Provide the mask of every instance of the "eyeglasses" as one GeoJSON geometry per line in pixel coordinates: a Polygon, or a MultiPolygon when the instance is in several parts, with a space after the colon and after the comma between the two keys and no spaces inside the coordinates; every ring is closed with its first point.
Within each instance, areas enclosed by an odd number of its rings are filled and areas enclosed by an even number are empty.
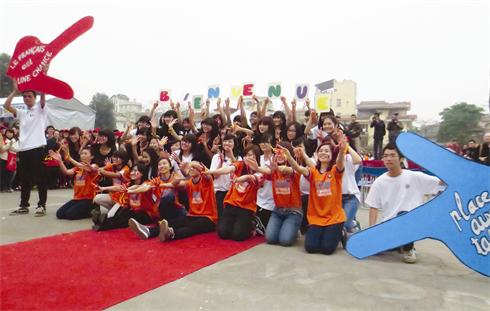
{"type": "Polygon", "coordinates": [[[185,141],[181,141],[181,145],[191,145],[191,142],[185,141]]]}
{"type": "Polygon", "coordinates": [[[293,133],[294,132],[295,134],[296,130],[294,129],[288,129],[287,132],[289,132],[293,133]]]}

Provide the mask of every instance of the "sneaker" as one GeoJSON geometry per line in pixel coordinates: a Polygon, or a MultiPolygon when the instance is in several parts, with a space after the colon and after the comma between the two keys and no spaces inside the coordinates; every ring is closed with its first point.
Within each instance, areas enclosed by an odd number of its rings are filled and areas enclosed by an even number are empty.
{"type": "Polygon", "coordinates": [[[46,213],[46,208],[43,206],[38,206],[35,211],[35,212],[34,216],[36,217],[40,217],[45,215],[46,213]]]}
{"type": "Polygon", "coordinates": [[[131,230],[139,236],[141,240],[147,240],[149,236],[150,232],[148,227],[140,224],[140,223],[135,220],[136,219],[131,218],[130,220],[129,218],[128,224],[131,230]]]}
{"type": "Polygon", "coordinates": [[[258,235],[262,236],[266,235],[265,234],[266,229],[261,220],[258,216],[255,216],[252,220],[253,226],[258,235]]]}
{"type": "Polygon", "coordinates": [[[11,216],[18,215],[27,214],[29,213],[29,209],[26,207],[19,207],[19,208],[9,213],[9,215],[13,215],[11,216]]]}
{"type": "Polygon", "coordinates": [[[159,242],[163,243],[166,240],[170,237],[170,229],[169,229],[167,220],[163,219],[161,222],[159,227],[160,231],[158,236],[159,242]]]}
{"type": "Polygon", "coordinates": [[[405,263],[409,263],[412,264],[417,262],[416,251],[417,250],[413,249],[409,251],[408,252],[405,256],[403,260],[405,263]]]}

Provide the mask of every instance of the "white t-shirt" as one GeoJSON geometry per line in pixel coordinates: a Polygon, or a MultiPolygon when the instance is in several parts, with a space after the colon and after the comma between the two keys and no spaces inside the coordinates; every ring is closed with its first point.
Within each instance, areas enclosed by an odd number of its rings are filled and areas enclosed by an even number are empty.
{"type": "MultiPolygon", "coordinates": [[[[303,176],[305,175],[301,175],[300,182],[300,190],[302,195],[309,195],[310,191],[310,182],[303,176]]],[[[314,157],[309,158],[314,162],[316,163],[316,161],[314,158],[314,157]]]]}
{"type": "MultiPolygon", "coordinates": [[[[215,192],[220,191],[227,191],[230,189],[231,185],[230,178],[230,174],[226,174],[224,175],[218,175],[214,180],[214,190],[215,192]]],[[[210,170],[216,170],[218,167],[220,163],[220,159],[219,154],[215,154],[212,159],[210,167],[210,170]]],[[[228,167],[232,165],[232,159],[228,157],[225,156],[222,167],[228,167]]],[[[237,161],[241,161],[242,159],[239,155],[237,159],[237,161]]]]}
{"type": "Polygon", "coordinates": [[[355,165],[353,163],[353,159],[350,154],[346,154],[345,156],[343,180],[342,181],[342,194],[354,194],[360,202],[360,192],[357,184],[355,178],[355,172],[359,169],[359,164],[355,165]]]}
{"type": "Polygon", "coordinates": [[[419,172],[407,170],[403,170],[401,175],[394,177],[388,176],[388,173],[385,173],[375,180],[366,199],[366,203],[372,207],[381,210],[383,214],[383,221],[395,218],[400,211],[410,211],[423,204],[423,196],[426,194],[437,194],[439,187],[439,179],[435,177],[419,172]]]}
{"type": "MultiPolygon", "coordinates": [[[[258,190],[257,195],[257,206],[259,206],[264,209],[273,211],[272,210],[274,209],[275,205],[273,196],[272,181],[271,181],[264,179],[263,184],[263,186],[258,190]]],[[[265,166],[266,164],[270,165],[270,160],[266,161],[265,160],[265,156],[261,154],[260,162],[260,166],[265,166]]]]}
{"type": "Polygon", "coordinates": [[[17,109],[17,117],[20,121],[19,132],[19,139],[20,151],[24,151],[31,150],[36,148],[41,147],[46,145],[45,131],[46,125],[46,119],[48,111],[47,105],[45,105],[43,109],[38,101],[31,109],[17,109]]]}

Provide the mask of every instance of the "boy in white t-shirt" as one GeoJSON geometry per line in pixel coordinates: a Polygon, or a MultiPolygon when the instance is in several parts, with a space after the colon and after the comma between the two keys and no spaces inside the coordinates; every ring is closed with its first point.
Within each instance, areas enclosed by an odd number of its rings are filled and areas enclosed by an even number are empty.
{"type": "MultiPolygon", "coordinates": [[[[43,163],[46,155],[44,149],[46,142],[45,134],[47,111],[46,102],[44,93],[40,94],[41,99],[39,104],[36,104],[37,95],[36,91],[27,90],[22,92],[24,102],[27,106],[27,109],[18,109],[11,106],[12,101],[15,95],[19,94],[16,81],[14,79],[14,90],[9,96],[4,104],[5,109],[14,114],[19,120],[19,141],[20,149],[18,154],[19,160],[19,168],[18,173],[21,179],[21,201],[18,209],[11,212],[10,215],[17,215],[29,213],[29,205],[30,193],[33,185],[37,185],[38,189],[39,199],[35,213],[36,217],[45,215],[46,211],[47,190],[45,165],[43,163]]],[[[47,75],[47,67],[43,69],[47,75]]]]}
{"type": "MultiPolygon", "coordinates": [[[[383,161],[388,171],[375,180],[366,199],[366,203],[371,206],[369,217],[369,226],[375,226],[378,214],[378,210],[382,210],[383,222],[408,212],[423,204],[423,196],[426,194],[437,194],[439,188],[440,180],[436,177],[430,176],[421,172],[416,172],[402,169],[401,164],[405,158],[395,144],[387,144],[383,150],[383,161]]],[[[414,263],[417,261],[415,248],[412,243],[400,247],[406,254],[404,260],[407,263],[414,263]]]]}

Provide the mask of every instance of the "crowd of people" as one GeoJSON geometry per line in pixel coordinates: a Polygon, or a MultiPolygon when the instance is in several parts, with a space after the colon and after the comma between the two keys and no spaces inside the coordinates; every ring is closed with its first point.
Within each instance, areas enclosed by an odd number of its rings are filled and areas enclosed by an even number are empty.
{"type": "MultiPolygon", "coordinates": [[[[15,90],[3,106],[19,118],[19,128],[2,129],[1,145],[2,177],[2,191],[11,192],[14,187],[21,188],[21,204],[11,215],[29,214],[30,189],[36,183],[40,198],[34,216],[43,216],[46,212],[47,189],[73,188],[74,198],[59,208],[56,214],[57,218],[73,220],[92,217],[94,232],[130,227],[141,239],[157,238],[162,242],[187,238],[194,235],[216,231],[221,239],[244,241],[254,234],[265,235],[267,243],[291,246],[305,233],[304,247],[308,253],[332,254],[341,242],[344,246],[349,236],[361,229],[356,217],[361,196],[355,174],[363,160],[373,157],[361,154],[359,136],[362,130],[353,114],[350,124],[341,124],[333,111],[317,114],[315,110],[308,110],[303,121],[296,117],[296,101],[289,104],[281,97],[286,113],[277,110],[271,117],[266,114],[267,98],[261,107],[257,97],[252,98],[257,109],[247,119],[242,98],[237,101],[241,114],[231,120],[229,100],[217,102],[217,114],[210,115],[208,99],[202,108],[200,127],[196,127],[191,106],[189,118],[181,118],[179,102],[157,120],[153,117],[159,103],[154,104],[150,115],[140,117],[135,124],[128,120],[126,131],[99,129],[84,132],[78,127],[62,130],[43,124],[47,110],[43,93],[39,103],[35,104],[36,92],[26,90],[22,94],[28,110],[17,110],[10,105],[13,97],[19,93],[15,90]],[[16,169],[20,178],[16,184],[14,177],[16,169]]],[[[375,184],[366,201],[371,205],[370,227],[376,224],[377,211],[382,210],[385,221],[421,205],[421,200],[404,199],[436,192],[439,179],[423,174],[410,174],[402,170],[403,157],[393,140],[381,150],[375,134],[375,157],[380,155],[388,169],[388,175],[375,184]],[[419,180],[423,187],[411,189],[406,196],[401,195],[394,179],[419,180]],[[384,189],[389,189],[391,206],[385,206],[387,193],[384,189]]],[[[488,165],[489,132],[481,145],[469,144],[463,156],[488,165]]],[[[416,262],[413,246],[404,248],[406,262],[416,262]]]]}

